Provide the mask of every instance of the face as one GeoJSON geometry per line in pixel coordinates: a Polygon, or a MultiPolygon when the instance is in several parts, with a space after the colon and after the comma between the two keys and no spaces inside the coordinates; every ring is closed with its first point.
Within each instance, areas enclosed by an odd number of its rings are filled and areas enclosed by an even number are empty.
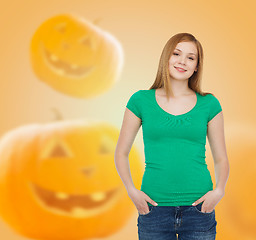
{"type": "Polygon", "coordinates": [[[192,42],[181,42],[177,44],[175,49],[169,60],[169,71],[170,75],[173,79],[186,80],[193,75],[194,71],[197,71],[197,63],[198,55],[196,45],[192,42]]]}
{"type": "Polygon", "coordinates": [[[65,94],[80,98],[91,98],[106,91],[115,83],[116,78],[119,74],[123,63],[123,50],[119,43],[116,39],[95,26],[86,20],[79,17],[68,14],[62,14],[50,18],[43,22],[38,28],[32,38],[30,48],[30,58],[33,69],[38,79],[44,82],[56,90],[65,94]]]}
{"type": "MultiPolygon", "coordinates": [[[[59,239],[60,232],[52,229],[61,229],[62,240],[97,238],[114,234],[122,228],[134,213],[134,207],[129,198],[115,167],[114,158],[115,147],[119,133],[118,129],[109,125],[104,122],[96,124],[83,120],[67,121],[53,122],[43,126],[38,125],[24,126],[13,131],[7,135],[6,141],[1,141],[0,146],[0,215],[15,229],[24,236],[35,239],[59,239]],[[118,218],[118,224],[108,220],[118,218]],[[19,141],[24,143],[21,148],[19,141]],[[29,133],[33,132],[33,138],[29,133]],[[19,201],[15,201],[19,195],[19,201]]],[[[132,172],[136,173],[133,178],[135,186],[139,186],[143,173],[142,161],[137,149],[133,146],[130,153],[131,157],[130,167],[132,172]]]]}

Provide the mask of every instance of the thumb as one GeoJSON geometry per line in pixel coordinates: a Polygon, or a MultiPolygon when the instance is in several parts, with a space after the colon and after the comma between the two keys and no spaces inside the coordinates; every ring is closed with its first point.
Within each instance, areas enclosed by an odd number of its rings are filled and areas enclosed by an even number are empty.
{"type": "Polygon", "coordinates": [[[204,198],[201,198],[197,200],[191,205],[195,206],[200,203],[204,201],[204,198]]]}
{"type": "Polygon", "coordinates": [[[150,198],[148,197],[147,201],[151,204],[155,206],[159,205],[158,204],[150,198]]]}

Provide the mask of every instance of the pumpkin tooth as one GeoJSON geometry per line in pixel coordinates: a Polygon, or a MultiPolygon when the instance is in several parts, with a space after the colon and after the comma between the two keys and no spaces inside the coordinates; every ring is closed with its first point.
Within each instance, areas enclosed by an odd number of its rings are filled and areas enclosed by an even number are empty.
{"type": "Polygon", "coordinates": [[[58,57],[56,55],[52,54],[51,53],[50,58],[52,61],[58,61],[58,57]]]}
{"type": "Polygon", "coordinates": [[[60,75],[64,75],[65,73],[66,72],[62,69],[56,69],[55,71],[60,75]]]}
{"type": "Polygon", "coordinates": [[[97,192],[99,193],[94,193],[90,195],[91,199],[95,201],[100,201],[104,200],[106,196],[104,192],[97,192]]]}
{"type": "Polygon", "coordinates": [[[81,216],[81,217],[84,216],[85,210],[82,208],[78,207],[74,207],[73,209],[72,207],[71,213],[74,215],[78,217],[81,216]]]}
{"type": "Polygon", "coordinates": [[[55,194],[56,198],[61,199],[68,199],[69,197],[69,195],[65,193],[62,192],[58,192],[55,194]]]}

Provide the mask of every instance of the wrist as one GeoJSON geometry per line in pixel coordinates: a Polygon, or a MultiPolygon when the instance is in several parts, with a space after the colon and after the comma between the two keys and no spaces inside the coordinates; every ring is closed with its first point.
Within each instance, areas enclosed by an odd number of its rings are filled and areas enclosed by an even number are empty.
{"type": "Polygon", "coordinates": [[[225,189],[224,189],[220,187],[216,187],[214,190],[217,192],[218,192],[222,195],[226,194],[225,193],[225,189]]]}
{"type": "Polygon", "coordinates": [[[134,191],[136,189],[135,186],[128,186],[130,187],[126,187],[126,189],[128,193],[134,191]]]}

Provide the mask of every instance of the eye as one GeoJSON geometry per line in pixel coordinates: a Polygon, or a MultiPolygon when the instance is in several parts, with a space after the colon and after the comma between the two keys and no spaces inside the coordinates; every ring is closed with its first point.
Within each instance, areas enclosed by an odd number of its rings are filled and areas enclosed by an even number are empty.
{"type": "MultiPolygon", "coordinates": [[[[173,55],[180,55],[177,53],[173,53],[173,55]]],[[[189,57],[189,59],[194,60],[192,57],[189,57]]]]}
{"type": "Polygon", "coordinates": [[[61,33],[65,33],[67,25],[66,27],[67,24],[64,22],[57,24],[55,27],[56,30],[61,33]]]}

